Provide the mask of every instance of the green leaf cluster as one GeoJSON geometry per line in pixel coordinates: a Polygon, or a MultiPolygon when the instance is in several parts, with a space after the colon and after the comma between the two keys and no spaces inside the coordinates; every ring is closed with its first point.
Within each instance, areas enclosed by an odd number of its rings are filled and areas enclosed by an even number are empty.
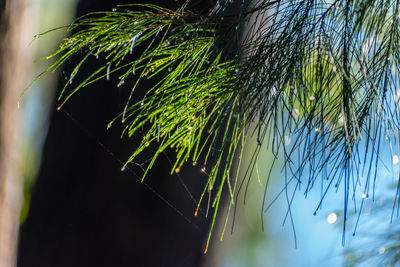
{"type": "Polygon", "coordinates": [[[232,205],[236,202],[245,181],[250,178],[261,147],[266,144],[271,146],[276,160],[281,152],[285,160],[286,185],[293,181],[297,183],[296,192],[306,176],[305,194],[310,192],[317,180],[326,181],[320,203],[333,185],[338,188],[344,180],[345,204],[345,215],[350,198],[361,185],[367,195],[374,176],[373,170],[378,164],[381,135],[390,140],[398,136],[400,53],[399,1],[392,0],[300,1],[286,0],[268,1],[264,0],[253,3],[238,1],[236,8],[231,1],[218,1],[214,9],[206,15],[187,10],[190,1],[175,11],[153,5],[121,6],[111,12],[92,13],[79,19],[68,28],[73,32],[49,58],[58,57],[57,61],[43,73],[54,70],[76,55],[83,56],[71,73],[60,97],[61,106],[79,90],[101,79],[109,79],[111,75],[118,75],[118,86],[126,86],[125,81],[134,78],[124,111],[110,124],[120,121],[126,125],[124,133],[131,137],[143,130],[143,140],[125,164],[124,168],[152,143],[157,144],[157,148],[145,172],[143,179],[160,154],[169,149],[176,150],[176,158],[171,172],[178,172],[185,162],[190,161],[197,165],[200,159],[209,177],[198,205],[199,209],[205,194],[213,192],[213,217],[208,243],[213,228],[224,188],[230,196],[224,232],[232,205]],[[238,177],[243,149],[249,136],[256,136],[258,144],[244,178],[238,177]],[[70,85],[86,61],[92,57],[100,57],[106,62],[75,86],[70,85]],[[130,99],[143,80],[156,80],[155,85],[146,92],[142,101],[134,102],[130,99]],[[288,136],[295,140],[289,145],[285,140],[288,136]],[[139,7],[141,11],[130,10],[139,7]]]}

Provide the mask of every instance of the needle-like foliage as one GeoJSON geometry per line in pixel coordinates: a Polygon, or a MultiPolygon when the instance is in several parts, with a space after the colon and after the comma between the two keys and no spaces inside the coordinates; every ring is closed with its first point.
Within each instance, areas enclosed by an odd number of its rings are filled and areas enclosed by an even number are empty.
{"type": "Polygon", "coordinates": [[[380,197],[378,201],[373,202],[366,199],[365,204],[365,208],[368,215],[360,219],[360,216],[354,216],[349,221],[350,224],[359,224],[359,232],[364,234],[352,241],[350,245],[343,252],[343,265],[348,267],[357,266],[397,266],[400,259],[400,248],[399,237],[400,233],[398,213],[399,211],[398,206],[393,210],[393,199],[387,192],[393,193],[396,189],[391,186],[386,187],[376,194],[380,197]],[[392,218],[390,226],[387,222],[388,217],[392,218]]]}
{"type": "Polygon", "coordinates": [[[285,161],[284,167],[288,182],[303,183],[306,195],[318,180],[325,181],[321,203],[330,187],[343,187],[345,216],[350,198],[360,186],[367,196],[375,183],[382,137],[386,136],[391,147],[398,137],[399,121],[400,28],[399,23],[400,0],[350,0],[340,1],[316,0],[304,1],[284,0],[264,1],[217,1],[214,9],[205,15],[190,9],[190,1],[175,11],[152,5],[140,5],[141,11],[132,11],[130,6],[121,6],[111,12],[93,13],[79,19],[69,27],[74,33],[61,44],[59,49],[48,58],[57,57],[57,61],[44,72],[54,70],[77,54],[83,56],[72,72],[60,96],[61,106],[76,92],[100,79],[108,79],[112,74],[118,73],[118,86],[129,86],[130,94],[123,112],[117,119],[126,125],[124,133],[130,136],[143,130],[143,140],[127,161],[124,168],[152,143],[157,143],[157,148],[142,179],[162,152],[171,148],[176,151],[176,159],[171,172],[179,171],[184,162],[190,161],[204,165],[209,177],[199,202],[200,207],[204,194],[213,192],[213,218],[210,233],[213,229],[223,190],[228,191],[231,199],[228,205],[229,212],[243,184],[238,176],[239,166],[249,170],[246,174],[250,176],[262,144],[270,145],[276,158],[282,151],[285,161]],[[75,86],[74,78],[90,57],[99,57],[106,62],[75,86]],[[241,156],[247,136],[256,136],[258,145],[249,166],[240,166],[241,156]],[[144,79],[157,79],[155,85],[147,91],[142,101],[134,102],[130,98],[144,79]],[[123,85],[132,76],[134,83],[123,85]]]}

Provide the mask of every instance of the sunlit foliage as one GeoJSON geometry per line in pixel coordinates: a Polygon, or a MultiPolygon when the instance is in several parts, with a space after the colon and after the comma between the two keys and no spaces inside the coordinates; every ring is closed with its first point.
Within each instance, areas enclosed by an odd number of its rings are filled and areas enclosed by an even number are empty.
{"type": "Polygon", "coordinates": [[[158,144],[147,170],[153,167],[158,156],[167,149],[176,150],[176,159],[171,172],[179,172],[183,164],[188,161],[203,167],[209,178],[199,202],[199,208],[205,194],[212,193],[213,216],[210,237],[224,190],[230,195],[229,211],[243,187],[244,182],[251,177],[260,148],[270,146],[276,158],[283,154],[286,183],[297,183],[296,190],[302,189],[306,195],[318,180],[324,181],[321,202],[331,187],[344,189],[344,221],[350,199],[359,186],[365,194],[369,194],[375,182],[382,136],[386,136],[391,145],[398,138],[399,120],[400,29],[399,24],[399,1],[389,0],[304,1],[280,0],[274,1],[217,1],[214,9],[206,13],[190,9],[193,1],[187,1],[179,10],[171,10],[153,5],[139,5],[121,6],[109,12],[92,13],[77,20],[68,29],[73,32],[49,58],[57,57],[57,61],[43,73],[54,70],[71,58],[80,55],[81,59],[69,76],[62,93],[59,97],[60,107],[78,91],[100,79],[109,79],[113,75],[118,75],[118,86],[125,86],[130,92],[123,112],[110,124],[118,122],[125,124],[124,134],[131,136],[143,130],[143,140],[126,162],[123,169],[151,144],[158,144]],[[257,138],[258,145],[248,166],[241,166],[240,162],[246,139],[251,136],[257,138]],[[79,81],[74,79],[90,57],[100,58],[103,63],[90,75],[79,81]],[[146,93],[142,101],[134,102],[131,98],[143,80],[158,80],[146,93]],[[246,177],[238,177],[239,168],[247,168],[246,177]]]}

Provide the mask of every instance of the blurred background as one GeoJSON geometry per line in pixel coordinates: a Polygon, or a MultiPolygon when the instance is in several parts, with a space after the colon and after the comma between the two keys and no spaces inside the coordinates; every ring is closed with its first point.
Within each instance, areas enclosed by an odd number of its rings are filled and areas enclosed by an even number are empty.
{"type": "MultiPolygon", "coordinates": [[[[195,217],[196,202],[206,181],[206,176],[199,167],[188,164],[179,174],[169,175],[171,153],[158,161],[145,183],[139,183],[140,167],[122,173],[121,166],[134,147],[132,140],[120,138],[121,128],[106,129],[107,123],[122,111],[127,88],[116,88],[116,80],[101,81],[81,92],[57,112],[56,97],[74,63],[64,66],[64,70],[41,77],[24,96],[18,109],[16,104],[24,89],[40,73],[52,63],[48,60],[39,60],[56,50],[60,41],[69,33],[65,30],[58,30],[37,39],[37,34],[71,23],[74,18],[93,11],[108,11],[118,5],[133,1],[47,0],[2,0],[1,5],[0,96],[0,266],[228,266],[340,266],[352,261],[356,263],[377,255],[385,256],[389,249],[387,243],[390,237],[382,237],[389,226],[396,181],[392,174],[398,172],[398,163],[392,157],[392,151],[382,151],[382,158],[392,163],[392,168],[381,169],[378,176],[385,181],[375,194],[389,196],[373,203],[371,197],[365,200],[365,216],[361,217],[356,236],[352,236],[358,211],[354,212],[346,238],[346,248],[342,247],[343,194],[340,189],[329,193],[317,214],[313,216],[323,193],[318,190],[305,198],[300,190],[289,206],[285,194],[285,182],[280,167],[273,170],[263,210],[264,189],[272,159],[271,151],[264,149],[248,188],[245,204],[243,193],[235,204],[237,211],[233,226],[231,217],[223,242],[219,241],[225,213],[221,210],[219,227],[215,232],[208,254],[203,253],[209,222],[204,213],[195,217]],[[371,250],[368,255],[357,252],[354,248],[365,246],[371,250]],[[365,239],[365,234],[373,228],[378,234],[365,239]],[[269,209],[264,210],[271,202],[275,202],[269,209]],[[377,208],[381,213],[371,213],[377,208]],[[264,232],[261,225],[263,215],[264,232]]],[[[172,9],[180,4],[175,1],[156,1],[172,9]]],[[[248,161],[255,146],[254,142],[246,148],[248,161]]],[[[288,193],[297,190],[294,182],[288,185],[288,193]]],[[[205,6],[212,6],[212,1],[203,1],[205,6]]],[[[97,65],[100,61],[93,60],[90,64],[97,65]]]]}

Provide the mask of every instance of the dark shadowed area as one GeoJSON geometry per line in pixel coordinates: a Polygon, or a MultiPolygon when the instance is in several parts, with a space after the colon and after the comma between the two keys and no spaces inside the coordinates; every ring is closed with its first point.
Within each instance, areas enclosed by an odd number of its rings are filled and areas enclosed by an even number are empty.
{"type": "MultiPolygon", "coordinates": [[[[136,140],[120,138],[122,126],[106,129],[108,123],[121,112],[125,103],[124,97],[130,90],[128,82],[124,87],[117,88],[115,79],[98,81],[92,87],[83,89],[58,112],[54,103],[38,179],[32,193],[31,205],[28,216],[21,230],[18,257],[18,267],[33,266],[49,267],[62,266],[201,266],[203,258],[204,240],[208,230],[208,223],[204,216],[193,217],[196,206],[184,187],[182,180],[194,198],[198,199],[206,179],[198,167],[192,167],[188,163],[179,176],[169,175],[171,167],[167,156],[161,157],[143,184],[135,174],[142,176],[141,168],[134,168],[121,172],[122,163],[127,159],[135,147],[136,140]]],[[[122,3],[132,3],[132,1],[97,1],[81,0],[78,6],[77,16],[96,11],[107,11],[122,3]]],[[[93,58],[80,74],[85,75],[99,63],[93,58]]],[[[172,8],[171,3],[177,6],[179,2],[165,1],[165,6],[172,8]]],[[[137,100],[145,90],[145,86],[138,91],[137,100]]],[[[72,66],[65,66],[67,74],[71,70],[72,66]]],[[[58,88],[62,88],[64,81],[60,81],[58,88]]]]}

